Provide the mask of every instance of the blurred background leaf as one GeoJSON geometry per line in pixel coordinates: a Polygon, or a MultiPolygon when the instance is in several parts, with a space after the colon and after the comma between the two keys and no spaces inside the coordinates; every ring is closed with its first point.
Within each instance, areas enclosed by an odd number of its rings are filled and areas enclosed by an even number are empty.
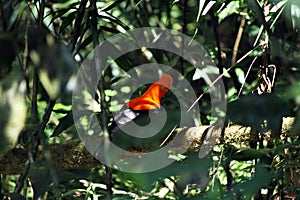
{"type": "Polygon", "coordinates": [[[64,46],[60,40],[59,40],[45,29],[40,28],[38,29],[30,29],[29,36],[29,52],[30,58],[34,66],[38,69],[38,73],[40,81],[43,87],[47,93],[50,99],[59,99],[62,103],[67,104],[71,104],[71,93],[73,90],[75,78],[75,74],[77,71],[77,65],[73,58],[73,57],[69,50],[64,46]]]}
{"type": "Polygon", "coordinates": [[[25,97],[26,91],[26,84],[22,77],[21,73],[17,68],[8,73],[7,76],[0,81],[0,100],[1,98],[0,107],[0,113],[1,111],[0,120],[1,127],[0,130],[0,134],[1,139],[0,144],[0,153],[1,155],[7,150],[15,145],[18,140],[19,135],[23,129],[25,125],[26,114],[27,112],[25,97]]]}

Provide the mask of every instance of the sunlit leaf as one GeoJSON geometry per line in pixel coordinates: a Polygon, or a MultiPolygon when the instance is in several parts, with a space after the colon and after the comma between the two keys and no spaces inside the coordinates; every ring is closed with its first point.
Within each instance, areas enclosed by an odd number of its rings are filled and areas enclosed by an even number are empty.
{"type": "Polygon", "coordinates": [[[266,188],[268,184],[272,179],[273,178],[271,173],[268,172],[266,167],[262,165],[256,165],[255,170],[255,172],[252,178],[251,179],[235,185],[226,195],[226,197],[231,199],[232,198],[236,196],[238,192],[243,192],[241,193],[248,197],[254,196],[259,193],[262,188],[266,188]]]}
{"type": "Polygon", "coordinates": [[[10,73],[7,77],[0,82],[0,114],[1,112],[0,119],[0,138],[1,136],[0,145],[0,155],[5,151],[14,146],[18,139],[18,137],[24,126],[25,125],[26,113],[25,97],[26,85],[19,71],[15,70],[10,73]]]}
{"type": "Polygon", "coordinates": [[[291,12],[292,22],[293,28],[294,30],[298,30],[299,32],[300,28],[300,2],[295,0],[293,2],[292,0],[291,8],[291,12]]]}
{"type": "Polygon", "coordinates": [[[218,15],[219,19],[219,22],[223,21],[222,20],[236,12],[237,12],[237,10],[239,7],[240,2],[238,1],[230,1],[226,7],[222,10],[221,11],[218,15]]]}
{"type": "Polygon", "coordinates": [[[103,11],[108,11],[114,8],[119,4],[123,2],[125,0],[117,0],[115,1],[109,5],[101,9],[101,11],[102,11],[105,12],[103,11]]]}
{"type": "Polygon", "coordinates": [[[209,1],[207,5],[203,11],[202,15],[206,15],[208,12],[213,6],[216,2],[217,1],[209,1]]]}

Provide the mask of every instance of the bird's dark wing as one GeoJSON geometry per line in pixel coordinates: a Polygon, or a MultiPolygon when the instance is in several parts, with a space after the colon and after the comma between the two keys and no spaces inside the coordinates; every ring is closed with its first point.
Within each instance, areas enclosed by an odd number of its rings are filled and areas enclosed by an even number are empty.
{"type": "Polygon", "coordinates": [[[120,127],[121,127],[130,122],[131,122],[141,114],[143,112],[138,111],[134,111],[131,109],[124,106],[118,113],[114,115],[112,124],[111,125],[109,129],[110,136],[113,137],[115,133],[119,131],[120,127]]]}
{"type": "Polygon", "coordinates": [[[139,111],[139,112],[128,109],[124,109],[119,113],[115,116],[115,120],[110,127],[110,133],[111,141],[116,145],[126,150],[138,149],[143,150],[153,150],[159,148],[162,143],[167,137],[169,138],[170,134],[179,123],[181,118],[179,110],[166,110],[166,112],[160,109],[158,109],[147,111],[139,111]],[[127,133],[134,133],[134,135],[130,135],[127,133]]]}

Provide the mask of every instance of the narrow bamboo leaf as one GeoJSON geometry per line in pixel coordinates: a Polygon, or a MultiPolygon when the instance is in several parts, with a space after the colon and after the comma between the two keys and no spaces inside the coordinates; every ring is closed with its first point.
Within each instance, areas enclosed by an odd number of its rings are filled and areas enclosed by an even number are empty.
{"type": "Polygon", "coordinates": [[[67,116],[65,116],[58,121],[60,121],[58,125],[55,129],[52,135],[50,136],[53,137],[58,136],[60,134],[64,131],[66,130],[74,124],[73,115],[72,116],[72,111],[70,111],[65,115],[67,116]]]}
{"type": "Polygon", "coordinates": [[[118,0],[109,5],[103,8],[101,11],[109,11],[114,8],[119,4],[123,2],[125,0],[118,0]]]}
{"type": "Polygon", "coordinates": [[[68,14],[68,16],[64,18],[64,19],[60,27],[60,32],[61,34],[64,30],[65,32],[66,27],[70,25],[73,25],[71,24],[75,21],[77,13],[77,12],[76,10],[68,14]]]}
{"type": "Polygon", "coordinates": [[[257,1],[258,0],[248,0],[249,6],[256,14],[258,18],[258,20],[262,23],[264,27],[267,32],[270,32],[270,30],[269,26],[266,21],[265,18],[263,11],[263,10],[257,1]]]}
{"type": "Polygon", "coordinates": [[[106,19],[112,22],[117,24],[118,25],[119,25],[126,30],[129,30],[130,28],[120,20],[114,16],[109,13],[105,13],[104,15],[101,14],[97,17],[101,18],[106,19]]]}

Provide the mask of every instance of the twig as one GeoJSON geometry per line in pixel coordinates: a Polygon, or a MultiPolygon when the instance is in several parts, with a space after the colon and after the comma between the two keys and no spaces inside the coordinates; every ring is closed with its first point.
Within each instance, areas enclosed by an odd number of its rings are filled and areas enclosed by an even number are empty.
{"type": "Polygon", "coordinates": [[[255,62],[257,58],[258,57],[255,57],[252,62],[248,69],[246,74],[245,77],[244,82],[243,80],[242,86],[241,86],[239,91],[237,97],[239,97],[241,93],[247,78],[249,74],[251,69],[252,69],[252,67],[255,62]]]}
{"type": "Polygon", "coordinates": [[[254,48],[249,51],[231,66],[229,68],[225,69],[225,71],[214,80],[207,88],[194,102],[189,108],[187,111],[188,113],[191,110],[202,97],[209,89],[210,88],[218,81],[227,73],[234,67],[243,60],[250,54],[255,50],[263,45],[265,45],[265,43],[262,43],[260,44],[254,48]]]}
{"type": "Polygon", "coordinates": [[[41,139],[44,137],[44,131],[49,120],[52,112],[52,110],[55,104],[55,102],[56,101],[52,100],[49,102],[44,115],[43,116],[43,117],[41,125],[40,125],[36,135],[36,141],[31,155],[31,152],[28,152],[28,160],[27,160],[21,176],[20,176],[18,180],[15,188],[15,192],[20,193],[23,187],[24,182],[28,175],[31,166],[32,160],[33,162],[36,158],[38,152],[38,148],[40,144],[41,139]]]}
{"type": "MultiPolygon", "coordinates": [[[[233,53],[231,63],[232,66],[236,61],[238,49],[241,39],[243,31],[243,28],[245,24],[246,20],[246,15],[243,15],[241,21],[238,32],[235,42],[233,49],[233,53]]],[[[247,12],[247,8],[245,8],[244,10],[245,14],[247,12]]]]}
{"type": "Polygon", "coordinates": [[[213,171],[212,186],[212,191],[214,188],[215,178],[216,178],[218,170],[220,167],[221,166],[224,152],[224,147],[223,145],[221,152],[218,163],[217,162],[217,166],[213,171]]]}
{"type": "Polygon", "coordinates": [[[42,119],[42,121],[40,125],[37,133],[36,136],[39,140],[38,141],[35,145],[34,148],[34,153],[33,151],[34,155],[35,155],[38,150],[38,146],[40,145],[40,140],[44,138],[44,131],[49,120],[54,106],[56,101],[54,100],[50,100],[48,104],[42,119]]]}
{"type": "Polygon", "coordinates": [[[37,124],[39,120],[38,117],[38,111],[37,102],[38,86],[38,79],[37,70],[35,67],[33,74],[33,81],[32,92],[31,109],[32,119],[31,117],[32,124],[37,124]]]}
{"type": "Polygon", "coordinates": [[[170,137],[173,133],[177,126],[178,125],[175,125],[168,135],[160,145],[160,147],[162,147],[170,137]]]}
{"type": "Polygon", "coordinates": [[[217,65],[219,69],[219,73],[223,73],[223,67],[222,62],[223,64],[222,53],[221,48],[219,35],[217,30],[218,28],[218,20],[216,16],[215,16],[213,12],[211,12],[212,21],[213,25],[213,30],[216,42],[217,52],[218,65],[217,65]]]}
{"type": "Polygon", "coordinates": [[[28,38],[28,32],[30,25],[30,16],[29,9],[30,8],[26,7],[26,23],[24,39],[24,44],[23,61],[23,74],[25,81],[26,79],[26,84],[27,94],[29,97],[30,93],[30,86],[28,76],[26,74],[28,67],[28,59],[29,55],[28,44],[29,43],[28,38]]]}
{"type": "Polygon", "coordinates": [[[27,177],[30,169],[31,163],[29,160],[29,158],[26,162],[25,166],[21,175],[18,180],[18,181],[14,190],[15,193],[20,193],[23,187],[24,183],[24,181],[27,177]]]}
{"type": "MultiPolygon", "coordinates": [[[[104,151],[107,152],[110,150],[109,141],[109,136],[107,124],[107,118],[106,107],[107,109],[105,98],[104,89],[104,85],[102,75],[101,73],[99,77],[99,82],[98,86],[100,94],[100,101],[101,117],[101,121],[104,137],[105,138],[104,143],[104,151]]],[[[96,0],[92,0],[91,5],[91,13],[92,21],[91,19],[92,25],[92,34],[94,49],[94,60],[95,68],[97,69],[92,69],[101,72],[102,74],[102,69],[100,65],[100,61],[97,58],[98,54],[97,49],[98,44],[99,46],[98,35],[97,20],[98,12],[97,14],[96,0]]],[[[107,199],[112,199],[112,192],[113,194],[112,187],[112,172],[110,168],[106,166],[105,165],[107,184],[107,199]]]]}

